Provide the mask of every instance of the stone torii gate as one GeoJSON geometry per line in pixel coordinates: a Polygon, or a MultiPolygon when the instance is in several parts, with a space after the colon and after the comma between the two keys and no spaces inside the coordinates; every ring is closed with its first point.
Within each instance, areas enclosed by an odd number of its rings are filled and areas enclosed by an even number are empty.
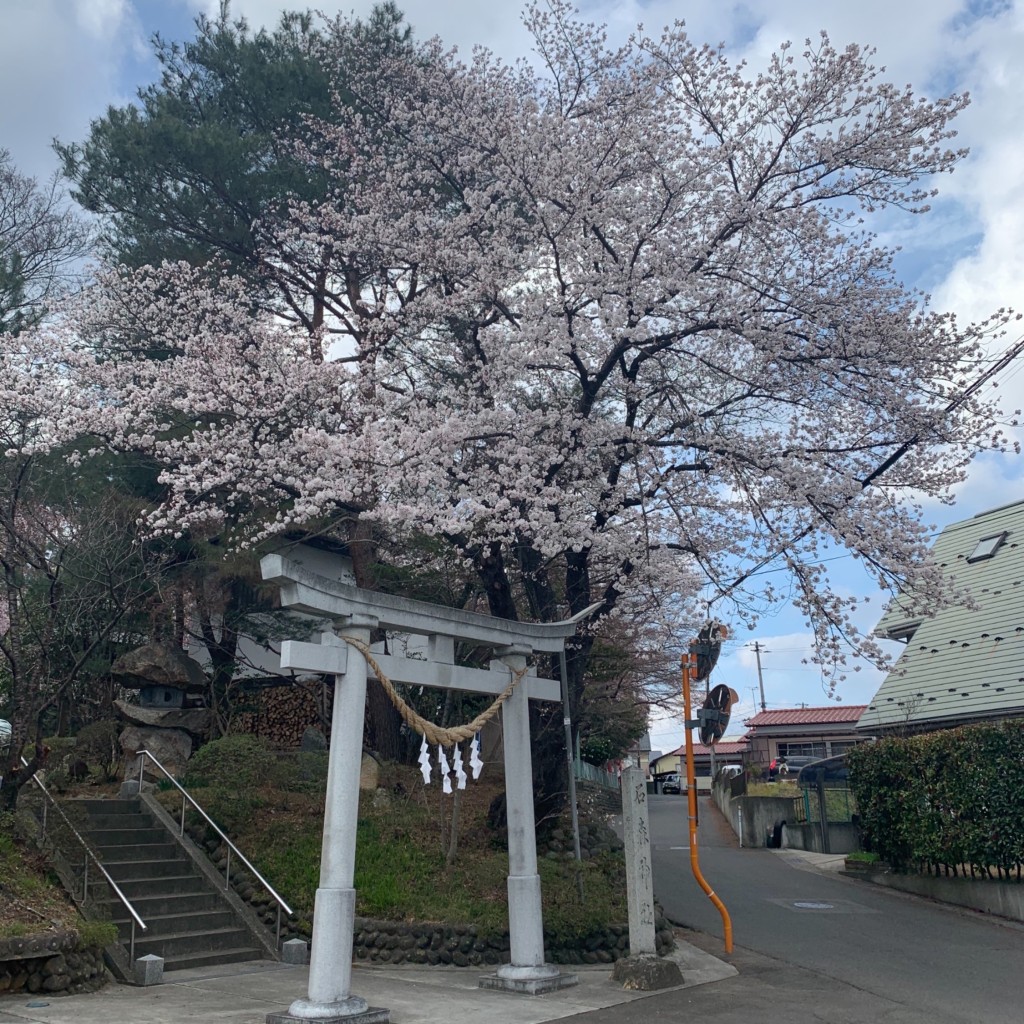
{"type": "Polygon", "coordinates": [[[596,605],[569,620],[547,624],[523,623],[358,589],[340,578],[351,578],[348,559],[333,555],[332,579],[322,576],[278,553],[261,559],[263,579],[281,585],[281,606],[332,620],[334,633],[323,633],[321,643],[283,641],[280,667],[335,675],[335,687],[324,821],[320,884],[316,892],[307,997],[295,1000],[285,1014],[268,1014],[267,1024],[309,1021],[366,1024],[391,1021],[388,1009],[373,1008],[350,992],[355,909],[354,870],[365,696],[369,668],[364,654],[347,640],[366,647],[374,628],[427,637],[427,660],[374,653],[380,672],[394,682],[498,695],[507,688],[512,674],[525,673],[501,708],[505,771],[509,858],[508,893],[511,963],[480,979],[480,987],[538,994],[577,984],[577,977],[545,962],[540,879],[537,868],[528,700],[561,701],[560,683],[526,671],[528,654],[557,654],[596,605]],[[454,665],[455,640],[491,647],[497,657],[486,670],[454,665]]]}

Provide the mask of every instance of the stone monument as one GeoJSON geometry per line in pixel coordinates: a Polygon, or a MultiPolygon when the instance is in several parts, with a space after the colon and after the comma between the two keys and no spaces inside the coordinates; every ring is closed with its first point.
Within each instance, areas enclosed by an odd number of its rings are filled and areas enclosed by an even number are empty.
{"type": "Polygon", "coordinates": [[[622,771],[620,780],[622,800],[629,927],[630,956],[616,962],[612,977],[627,989],[654,990],[683,984],[683,977],[677,964],[673,961],[658,957],[656,951],[655,913],[646,781],[644,771],[632,766],[622,771]]]}

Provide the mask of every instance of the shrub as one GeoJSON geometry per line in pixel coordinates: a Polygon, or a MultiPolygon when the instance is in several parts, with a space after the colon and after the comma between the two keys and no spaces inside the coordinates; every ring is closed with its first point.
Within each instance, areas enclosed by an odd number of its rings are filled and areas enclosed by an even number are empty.
{"type": "Polygon", "coordinates": [[[916,864],[956,870],[961,864],[984,871],[994,868],[1006,875],[1015,868],[1019,877],[1024,858],[1024,802],[1019,797],[1024,788],[1024,720],[991,725],[979,725],[906,738],[892,738],[855,748],[848,755],[851,785],[857,801],[866,844],[899,871],[916,864]]]}
{"type": "Polygon", "coordinates": [[[264,739],[246,734],[238,734],[223,737],[206,744],[188,762],[184,782],[185,787],[215,786],[230,789],[252,789],[274,779],[277,768],[276,757],[264,739]]]}
{"type": "Polygon", "coordinates": [[[49,751],[45,767],[46,784],[51,791],[58,793],[66,792],[73,779],[87,775],[87,768],[77,754],[77,740],[73,737],[54,737],[45,738],[44,742],[49,751]]]}
{"type": "Polygon", "coordinates": [[[76,753],[81,760],[104,781],[108,781],[116,775],[121,753],[118,741],[120,726],[118,722],[111,720],[100,720],[83,727],[78,733],[76,739],[76,753]]]}
{"type": "Polygon", "coordinates": [[[293,755],[280,758],[276,768],[276,782],[290,791],[318,795],[326,792],[328,764],[328,753],[324,751],[299,751],[293,755]]]}

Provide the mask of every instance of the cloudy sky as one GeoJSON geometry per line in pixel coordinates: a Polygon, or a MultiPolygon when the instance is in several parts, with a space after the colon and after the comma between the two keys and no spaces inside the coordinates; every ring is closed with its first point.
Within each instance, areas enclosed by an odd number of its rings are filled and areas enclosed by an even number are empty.
{"type": "MultiPolygon", "coordinates": [[[[971,148],[970,158],[952,176],[943,177],[932,214],[887,225],[888,240],[902,247],[898,268],[907,282],[930,293],[934,306],[971,321],[1005,305],[1024,311],[1024,189],[1024,0],[691,0],[636,2],[582,2],[586,19],[608,24],[612,40],[624,37],[641,21],[650,33],[679,18],[696,42],[723,43],[732,59],[747,58],[754,67],[783,41],[801,42],[825,29],[838,47],[851,42],[873,45],[891,80],[930,96],[967,91],[974,101],[959,121],[960,143],[971,148]]],[[[21,171],[45,178],[56,169],[50,140],[77,141],[86,135],[90,120],[103,114],[109,104],[123,105],[157,75],[150,42],[154,31],[171,40],[190,38],[197,13],[217,13],[218,0],[0,0],[0,148],[8,148],[21,171]]],[[[760,640],[768,707],[823,704],[827,701],[818,671],[800,662],[807,654],[807,635],[800,620],[784,607],[763,621],[757,633],[736,638],[723,658],[715,680],[731,684],[743,698],[736,719],[751,715],[757,678],[750,640],[760,640]]],[[[398,4],[421,39],[435,34],[465,53],[479,43],[510,59],[530,55],[530,41],[520,23],[517,5],[464,0],[407,0],[398,4]]],[[[939,526],[1024,497],[1024,464],[1017,455],[980,459],[953,507],[928,507],[929,520],[939,526]]],[[[277,0],[233,0],[231,10],[254,26],[274,24],[282,7],[277,0]]],[[[838,692],[846,703],[866,703],[878,685],[878,673],[868,669],[852,674],[838,692]]],[[[1000,380],[1007,410],[1024,405],[1024,367],[1012,367],[1000,380]]],[[[655,747],[666,750],[682,742],[679,726],[663,720],[651,730],[655,747]]],[[[859,591],[863,586],[850,559],[833,562],[837,585],[859,591]]],[[[320,10],[369,13],[369,0],[339,4],[319,0],[320,10]]],[[[880,602],[867,607],[863,624],[869,628],[881,610],[880,602]]]]}

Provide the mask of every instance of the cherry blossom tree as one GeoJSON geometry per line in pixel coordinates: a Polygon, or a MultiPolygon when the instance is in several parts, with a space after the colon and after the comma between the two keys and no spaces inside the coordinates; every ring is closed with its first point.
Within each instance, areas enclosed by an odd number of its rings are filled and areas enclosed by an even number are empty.
{"type": "MultiPolygon", "coordinates": [[[[694,622],[706,613],[751,618],[764,603],[791,596],[814,627],[821,662],[840,663],[847,645],[880,655],[852,624],[856,602],[830,589],[821,558],[824,547],[850,550],[882,586],[937,601],[942,584],[930,565],[916,495],[949,497],[976,451],[1004,446],[996,409],[982,388],[984,343],[1010,319],[1002,310],[984,324],[962,326],[902,285],[870,221],[880,210],[925,214],[937,175],[951,171],[963,152],[950,148],[963,96],[928,100],[886,82],[863,47],[836,48],[826,37],[781,49],[756,73],[690,41],[678,24],[655,39],[638,32],[619,48],[559,0],[526,9],[537,60],[509,66],[482,50],[466,66],[436,41],[362,67],[345,46],[346,23],[330,25],[320,59],[349,91],[331,119],[309,126],[300,154],[334,186],[321,201],[295,201],[273,248],[296,265],[332,254],[334,316],[321,327],[329,360],[311,360],[309,337],[254,309],[237,279],[218,283],[184,265],[107,273],[56,329],[34,337],[41,351],[61,350],[61,412],[52,435],[92,433],[98,446],[146,449],[162,460],[169,497],[149,521],[169,532],[214,523],[242,545],[343,509],[399,542],[413,533],[444,539],[474,572],[493,614],[551,619],[601,602],[601,613],[694,622]],[[759,574],[768,565],[789,569],[788,589],[759,574]]],[[[571,659],[573,687],[580,690],[589,641],[583,640],[571,659]]],[[[45,395],[22,382],[18,400],[45,403],[45,395]]]]}

